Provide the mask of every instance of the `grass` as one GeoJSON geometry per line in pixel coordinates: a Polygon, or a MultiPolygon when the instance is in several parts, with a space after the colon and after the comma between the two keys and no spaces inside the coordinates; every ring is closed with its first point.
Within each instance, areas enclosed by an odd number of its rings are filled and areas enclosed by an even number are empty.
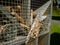
{"type": "Polygon", "coordinates": [[[51,26],[51,34],[55,32],[60,33],[60,24],[54,23],[52,23],[51,26]]]}
{"type": "Polygon", "coordinates": [[[55,7],[53,7],[53,11],[52,15],[55,16],[60,16],[60,9],[58,9],[55,7]]]}
{"type": "MultiPolygon", "coordinates": [[[[56,33],[60,33],[60,24],[54,22],[54,24],[52,21],[51,28],[51,33],[58,32],[56,33]]],[[[55,17],[59,16],[60,18],[60,9],[58,9],[55,7],[53,7],[52,17],[53,16],[57,16],[55,17]]]]}

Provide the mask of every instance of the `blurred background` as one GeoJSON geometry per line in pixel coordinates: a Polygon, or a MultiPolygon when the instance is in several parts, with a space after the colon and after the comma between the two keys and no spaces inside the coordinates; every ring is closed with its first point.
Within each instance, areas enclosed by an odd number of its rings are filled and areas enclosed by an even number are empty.
{"type": "Polygon", "coordinates": [[[51,31],[51,45],[60,45],[59,41],[60,43],[60,0],[53,0],[53,7],[52,14],[52,18],[51,31]]]}

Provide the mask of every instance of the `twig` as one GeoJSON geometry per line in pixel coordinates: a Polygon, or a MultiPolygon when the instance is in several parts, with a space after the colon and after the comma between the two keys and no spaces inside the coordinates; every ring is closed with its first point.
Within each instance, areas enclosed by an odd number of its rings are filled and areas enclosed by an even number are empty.
{"type": "Polygon", "coordinates": [[[20,23],[20,25],[28,30],[29,33],[30,27],[22,23],[20,23]]]}

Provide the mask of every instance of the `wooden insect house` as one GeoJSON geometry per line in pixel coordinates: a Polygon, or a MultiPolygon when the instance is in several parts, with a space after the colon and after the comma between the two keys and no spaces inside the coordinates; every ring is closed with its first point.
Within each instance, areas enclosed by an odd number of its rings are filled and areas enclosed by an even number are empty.
{"type": "Polygon", "coordinates": [[[51,9],[52,6],[51,3],[52,5],[51,0],[0,0],[0,45],[49,45],[50,41],[49,43],[50,39],[50,28],[51,18],[51,14],[52,10],[51,9]]]}

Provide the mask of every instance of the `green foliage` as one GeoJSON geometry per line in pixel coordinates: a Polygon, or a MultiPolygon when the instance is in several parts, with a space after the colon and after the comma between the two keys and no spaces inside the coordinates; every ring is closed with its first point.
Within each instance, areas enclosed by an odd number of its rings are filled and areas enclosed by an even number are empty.
{"type": "Polygon", "coordinates": [[[55,16],[60,16],[60,9],[58,9],[55,7],[53,7],[53,10],[52,15],[55,16]]]}
{"type": "Polygon", "coordinates": [[[54,23],[52,23],[51,26],[51,33],[58,32],[56,33],[60,33],[60,24],[54,23]]]}

